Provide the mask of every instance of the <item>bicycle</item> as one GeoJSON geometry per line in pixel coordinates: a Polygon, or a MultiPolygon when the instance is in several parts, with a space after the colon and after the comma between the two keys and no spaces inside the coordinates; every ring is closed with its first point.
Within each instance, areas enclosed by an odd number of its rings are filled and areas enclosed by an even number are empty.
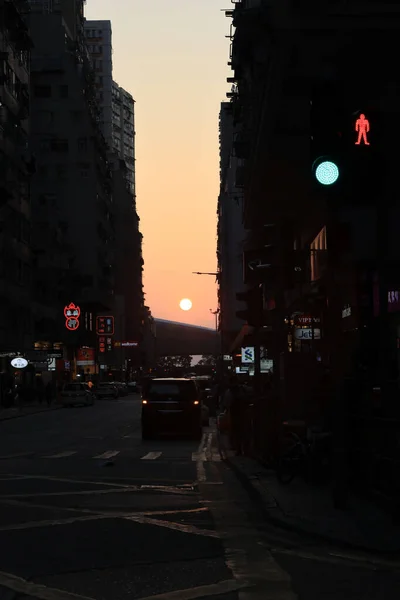
{"type": "Polygon", "coordinates": [[[288,434],[293,442],[291,446],[278,460],[276,471],[276,475],[279,482],[285,485],[291,483],[298,474],[302,473],[307,483],[317,475],[321,475],[322,472],[326,471],[328,467],[328,463],[325,455],[318,451],[317,442],[331,438],[330,434],[326,434],[322,433],[316,434],[309,432],[306,438],[302,439],[298,434],[291,432],[288,434]]]}

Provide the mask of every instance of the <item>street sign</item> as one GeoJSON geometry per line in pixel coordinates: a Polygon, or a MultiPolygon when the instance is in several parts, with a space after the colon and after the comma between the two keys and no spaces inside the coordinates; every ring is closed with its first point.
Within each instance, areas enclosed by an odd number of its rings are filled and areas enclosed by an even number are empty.
{"type": "Polygon", "coordinates": [[[114,335],[114,316],[97,316],[96,319],[96,331],[98,335],[114,335]]]}

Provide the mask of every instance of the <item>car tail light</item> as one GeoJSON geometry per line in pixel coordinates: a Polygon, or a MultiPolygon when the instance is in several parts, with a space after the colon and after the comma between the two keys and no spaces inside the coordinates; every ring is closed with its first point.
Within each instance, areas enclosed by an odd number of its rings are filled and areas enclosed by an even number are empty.
{"type": "Polygon", "coordinates": [[[142,400],[142,404],[144,404],[144,405],[148,403],[147,400],[142,400]]]}
{"type": "Polygon", "coordinates": [[[194,402],[194,405],[198,405],[199,403],[198,399],[197,401],[196,399],[194,402]]]}

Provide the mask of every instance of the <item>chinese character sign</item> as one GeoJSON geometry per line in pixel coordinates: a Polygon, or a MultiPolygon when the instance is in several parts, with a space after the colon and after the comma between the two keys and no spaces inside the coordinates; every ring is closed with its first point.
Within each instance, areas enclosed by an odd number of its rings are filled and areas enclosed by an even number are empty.
{"type": "Polygon", "coordinates": [[[68,330],[74,331],[78,329],[80,324],[79,319],[81,312],[80,307],[75,305],[74,303],[70,303],[69,305],[64,307],[64,315],[66,320],[65,325],[68,330]]]}
{"type": "Polygon", "coordinates": [[[114,335],[114,316],[98,316],[96,320],[96,329],[98,335],[114,335]]]}
{"type": "Polygon", "coordinates": [[[361,145],[362,140],[365,145],[369,146],[368,135],[370,131],[370,125],[369,120],[362,113],[356,121],[355,126],[355,130],[358,134],[358,138],[354,145],[361,145]]]}

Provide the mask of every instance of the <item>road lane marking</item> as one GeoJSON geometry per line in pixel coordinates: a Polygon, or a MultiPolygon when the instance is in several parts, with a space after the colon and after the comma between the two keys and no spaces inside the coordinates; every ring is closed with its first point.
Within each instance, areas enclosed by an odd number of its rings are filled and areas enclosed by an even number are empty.
{"type": "Polygon", "coordinates": [[[116,456],[120,453],[120,451],[112,450],[108,451],[107,451],[99,455],[94,456],[93,458],[96,459],[108,459],[112,458],[116,456]]]}
{"type": "Polygon", "coordinates": [[[128,516],[126,517],[121,517],[125,520],[136,522],[140,524],[147,525],[151,525],[155,526],[174,530],[189,534],[201,536],[206,537],[219,538],[222,536],[214,530],[201,529],[191,525],[186,525],[179,523],[150,518],[143,516],[128,516]]]}
{"type": "Polygon", "coordinates": [[[162,455],[162,452],[150,452],[148,453],[142,457],[141,456],[141,460],[154,460],[158,458],[162,455]]]}
{"type": "Polygon", "coordinates": [[[198,482],[206,482],[206,475],[204,465],[206,458],[205,453],[206,435],[207,434],[203,433],[197,452],[196,466],[197,478],[198,482]]]}
{"type": "Polygon", "coordinates": [[[0,456],[0,460],[8,460],[12,459],[21,458],[32,456],[34,455],[34,452],[23,452],[21,453],[17,453],[8,455],[0,456]]]}
{"type": "Polygon", "coordinates": [[[400,562],[398,561],[387,560],[373,557],[358,555],[335,553],[322,554],[316,551],[316,553],[304,551],[291,550],[282,548],[269,548],[269,551],[274,555],[283,555],[292,556],[316,562],[336,564],[337,565],[344,565],[350,562],[354,565],[360,568],[377,570],[382,569],[396,571],[400,571],[400,562]]]}
{"type": "Polygon", "coordinates": [[[22,594],[27,596],[41,600],[94,600],[88,597],[61,590],[30,582],[24,579],[8,573],[0,572],[0,585],[18,594],[22,594]]]}
{"type": "Polygon", "coordinates": [[[178,590],[157,595],[143,597],[137,600],[195,600],[199,598],[203,598],[225,594],[238,591],[247,587],[248,587],[247,583],[240,583],[235,580],[220,581],[222,582],[182,590],[178,590]]]}
{"type": "Polygon", "coordinates": [[[145,492],[148,488],[152,491],[159,491],[166,494],[192,496],[196,495],[194,492],[183,489],[178,489],[171,487],[163,487],[132,485],[134,486],[103,489],[87,490],[79,490],[55,492],[21,493],[23,494],[4,494],[0,495],[0,502],[9,499],[44,497],[50,497],[54,496],[58,497],[69,496],[91,495],[95,496],[98,495],[139,492],[145,492]]]}
{"type": "Polygon", "coordinates": [[[44,458],[53,459],[64,458],[77,454],[77,451],[66,451],[56,454],[42,457],[44,458]]]}

